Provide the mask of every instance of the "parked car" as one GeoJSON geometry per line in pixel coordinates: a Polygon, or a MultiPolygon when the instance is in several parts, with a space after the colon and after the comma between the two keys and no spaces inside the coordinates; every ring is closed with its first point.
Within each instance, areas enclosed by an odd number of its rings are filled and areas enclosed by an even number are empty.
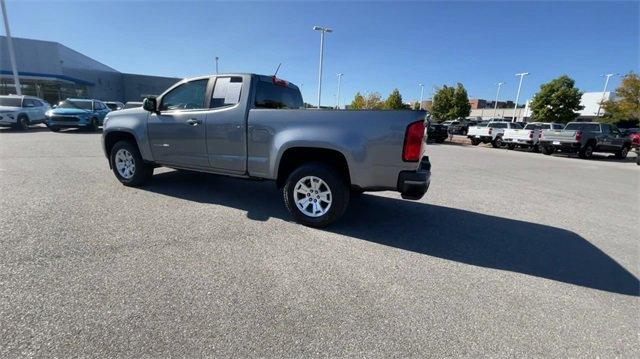
{"type": "Polygon", "coordinates": [[[103,148],[115,176],[123,185],[140,186],[150,179],[156,166],[161,166],[247,178],[271,179],[282,189],[285,206],[296,221],[305,225],[319,227],[329,225],[343,214],[349,202],[350,192],[389,190],[398,191],[405,199],[420,199],[426,192],[430,183],[430,159],[423,155],[426,111],[401,110],[397,111],[332,111],[305,109],[301,94],[297,86],[274,77],[251,74],[229,74],[186,79],[176,84],[158,97],[145,98],[143,107],[113,112],[106,117],[103,134],[103,148]]]}
{"type": "Polygon", "coordinates": [[[127,109],[134,108],[142,107],[143,103],[142,102],[138,102],[128,101],[130,102],[126,102],[123,108],[123,109],[127,109]]]}
{"type": "Polygon", "coordinates": [[[625,133],[628,133],[628,137],[630,138],[631,142],[631,147],[635,150],[636,154],[636,164],[640,166],[640,130],[636,129],[631,129],[631,131],[625,131],[625,133]]]}
{"type": "Polygon", "coordinates": [[[46,112],[46,125],[51,131],[56,132],[63,128],[83,128],[92,131],[97,131],[102,124],[105,117],[110,110],[102,101],[89,99],[76,99],[70,98],[60,102],[56,107],[46,112]]]}
{"type": "Polygon", "coordinates": [[[521,129],[522,127],[520,123],[501,121],[490,121],[485,127],[475,126],[473,131],[469,131],[467,136],[471,141],[472,145],[477,145],[481,143],[491,143],[494,148],[503,147],[503,134],[506,129],[521,129]]]}
{"type": "Polygon", "coordinates": [[[539,150],[539,139],[543,130],[548,129],[560,130],[564,128],[564,125],[559,123],[553,123],[533,122],[525,125],[523,129],[514,128],[505,130],[503,136],[503,141],[509,149],[514,149],[517,147],[529,148],[536,152],[539,150]]]}
{"type": "Polygon", "coordinates": [[[432,140],[438,143],[443,143],[446,139],[448,137],[447,128],[441,124],[434,123],[430,123],[428,127],[427,132],[427,140],[432,140]]]}
{"type": "Polygon", "coordinates": [[[28,130],[30,125],[45,122],[45,114],[51,107],[47,102],[37,97],[22,95],[4,95],[0,97],[0,126],[10,126],[23,131],[28,130]]]}
{"type": "Polygon", "coordinates": [[[541,149],[544,154],[549,155],[558,150],[564,152],[577,152],[581,158],[591,158],[594,152],[601,152],[614,153],[617,158],[622,159],[626,157],[631,147],[631,139],[623,135],[615,125],[608,124],[581,122],[572,122],[567,124],[563,130],[543,130],[540,142],[541,149]]]}
{"type": "Polygon", "coordinates": [[[442,123],[440,124],[442,125],[446,128],[448,132],[452,134],[467,135],[468,130],[469,126],[469,122],[465,119],[461,119],[459,120],[449,120],[442,123]]]}
{"type": "MultiPolygon", "coordinates": [[[[468,130],[467,137],[470,139],[472,139],[472,143],[474,143],[473,138],[475,138],[475,136],[479,134],[481,129],[487,126],[490,121],[481,121],[471,126],[470,125],[468,130]]],[[[476,145],[480,143],[480,142],[476,143],[474,144],[476,145]]]]}
{"type": "Polygon", "coordinates": [[[114,111],[123,109],[125,105],[121,102],[115,101],[108,101],[104,104],[112,111],[114,111]]]}

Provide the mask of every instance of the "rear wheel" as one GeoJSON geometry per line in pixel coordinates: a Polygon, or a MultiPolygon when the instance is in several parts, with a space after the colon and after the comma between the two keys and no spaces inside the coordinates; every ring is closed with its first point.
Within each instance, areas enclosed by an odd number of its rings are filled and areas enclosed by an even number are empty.
{"type": "Polygon", "coordinates": [[[531,147],[531,151],[535,153],[541,152],[540,151],[540,146],[538,145],[534,145],[531,147]]]}
{"type": "Polygon", "coordinates": [[[471,138],[471,143],[474,147],[475,146],[479,145],[481,141],[478,139],[473,138],[472,140],[471,138]]]}
{"type": "Polygon", "coordinates": [[[111,167],[117,179],[123,184],[127,186],[139,186],[149,181],[153,174],[153,166],[144,163],[144,162],[137,147],[129,141],[118,141],[113,147],[110,154],[111,167]]]}
{"type": "Polygon", "coordinates": [[[594,150],[594,148],[592,144],[591,143],[587,143],[579,152],[579,157],[585,159],[587,159],[592,158],[594,150]]]}
{"type": "Polygon", "coordinates": [[[87,128],[88,131],[90,132],[94,132],[98,131],[99,127],[98,126],[98,122],[97,118],[92,118],[90,124],[87,128]]]}
{"type": "Polygon", "coordinates": [[[336,174],[336,170],[322,163],[308,163],[300,166],[289,175],[283,189],[284,202],[287,209],[298,223],[312,227],[324,227],[332,223],[342,215],[347,208],[350,194],[349,187],[344,178],[336,174]]]}
{"type": "Polygon", "coordinates": [[[492,143],[492,147],[497,148],[504,146],[502,145],[504,144],[501,136],[497,136],[491,143],[492,143]]]}
{"type": "Polygon", "coordinates": [[[17,129],[21,131],[25,131],[29,130],[29,119],[24,115],[19,115],[17,119],[16,126],[17,129]]]}
{"type": "Polygon", "coordinates": [[[555,148],[548,146],[542,146],[541,148],[541,152],[545,155],[550,155],[554,153],[555,152],[555,148]]]}
{"type": "Polygon", "coordinates": [[[514,144],[508,144],[507,146],[509,150],[514,150],[516,147],[516,145],[514,144]]]}

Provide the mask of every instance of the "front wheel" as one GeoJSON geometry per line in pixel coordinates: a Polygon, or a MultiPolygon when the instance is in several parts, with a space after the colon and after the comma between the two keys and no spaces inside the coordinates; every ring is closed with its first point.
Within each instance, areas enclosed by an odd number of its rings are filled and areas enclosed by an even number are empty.
{"type": "Polygon", "coordinates": [[[283,189],[284,202],[287,209],[298,223],[312,227],[324,227],[334,222],[344,213],[348,205],[350,193],[348,185],[342,176],[337,175],[336,170],[331,167],[321,163],[308,163],[300,166],[289,175],[283,189]]]}
{"type": "Polygon", "coordinates": [[[514,150],[516,147],[516,145],[514,144],[508,144],[507,147],[509,150],[514,150]]]}
{"type": "Polygon", "coordinates": [[[623,146],[620,150],[616,151],[615,156],[618,159],[624,159],[627,157],[629,150],[630,149],[626,146],[623,146]]]}
{"type": "Polygon", "coordinates": [[[110,154],[110,160],[112,169],[117,179],[126,186],[139,186],[149,181],[153,173],[153,166],[144,163],[144,162],[137,147],[129,141],[118,141],[113,147],[110,154]]]}
{"type": "Polygon", "coordinates": [[[496,139],[492,141],[492,147],[497,148],[502,147],[504,143],[503,142],[502,137],[499,136],[495,138],[496,139]]]}
{"type": "Polygon", "coordinates": [[[92,118],[90,123],[88,127],[87,126],[87,131],[92,132],[94,132],[98,131],[99,127],[97,118],[92,118]]]}

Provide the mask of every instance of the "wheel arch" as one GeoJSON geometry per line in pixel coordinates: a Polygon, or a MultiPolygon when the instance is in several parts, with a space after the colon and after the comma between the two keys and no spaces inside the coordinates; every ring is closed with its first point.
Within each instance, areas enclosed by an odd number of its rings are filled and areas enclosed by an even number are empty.
{"type": "Polygon", "coordinates": [[[128,141],[130,142],[140,150],[137,139],[132,133],[126,131],[118,130],[109,132],[104,135],[104,149],[106,157],[110,159],[110,154],[113,147],[117,142],[122,141],[128,141]]]}
{"type": "Polygon", "coordinates": [[[282,188],[287,178],[296,168],[305,163],[314,162],[324,163],[336,169],[349,185],[351,184],[351,179],[348,162],[346,156],[340,151],[333,149],[317,147],[290,147],[284,151],[277,165],[277,172],[276,183],[278,188],[282,188]]]}

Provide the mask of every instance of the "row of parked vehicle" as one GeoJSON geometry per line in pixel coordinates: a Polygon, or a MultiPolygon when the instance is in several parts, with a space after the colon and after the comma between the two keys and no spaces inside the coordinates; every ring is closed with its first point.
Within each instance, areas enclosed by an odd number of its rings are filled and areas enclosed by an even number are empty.
{"type": "Polygon", "coordinates": [[[142,106],[142,102],[129,102],[125,103],[114,101],[103,101],[92,99],[83,99],[69,98],[52,106],[46,101],[37,97],[24,95],[5,95],[0,97],[0,126],[14,128],[25,131],[32,125],[43,123],[52,131],[56,132],[63,128],[80,128],[95,131],[103,124],[104,118],[108,112],[118,110],[142,106]]]}
{"type": "MultiPolygon", "coordinates": [[[[498,120],[482,122],[468,128],[466,135],[473,146],[481,143],[490,144],[495,148],[505,147],[512,150],[518,148],[527,148],[535,152],[541,152],[546,155],[550,155],[556,152],[577,153],[580,158],[591,158],[596,152],[613,153],[617,159],[624,159],[633,148],[639,153],[637,162],[640,166],[640,131],[636,129],[628,129],[624,132],[618,129],[615,125],[595,122],[571,122],[565,125],[558,123],[534,122],[525,124],[498,120]]],[[[433,132],[437,142],[442,135],[437,135],[435,126],[429,133],[433,132]]]]}

